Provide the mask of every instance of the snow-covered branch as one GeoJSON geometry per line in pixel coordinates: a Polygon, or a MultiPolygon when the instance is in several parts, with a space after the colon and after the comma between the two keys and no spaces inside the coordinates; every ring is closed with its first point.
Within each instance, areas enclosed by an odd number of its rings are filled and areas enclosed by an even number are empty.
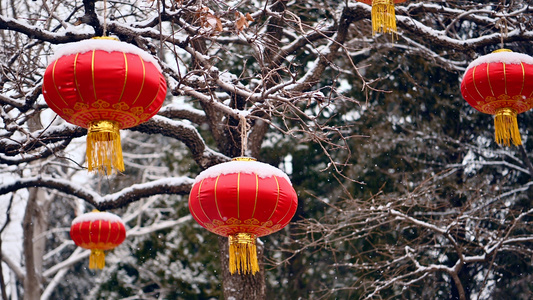
{"type": "Polygon", "coordinates": [[[41,187],[56,190],[66,194],[72,195],[89,203],[99,210],[107,210],[122,207],[130,203],[149,196],[160,194],[174,194],[185,195],[189,192],[194,180],[188,177],[174,178],[167,178],[153,181],[147,183],[135,184],[116,193],[101,196],[90,189],[81,187],[76,183],[70,181],[57,178],[45,177],[32,177],[30,178],[22,178],[8,184],[0,185],[0,195],[31,187],[41,187]]]}
{"type": "Polygon", "coordinates": [[[196,162],[203,168],[206,168],[212,165],[230,160],[228,158],[208,148],[204,140],[195,127],[192,126],[181,121],[171,120],[167,118],[159,116],[155,116],[148,121],[131,129],[133,130],[151,134],[161,134],[165,136],[173,138],[182,142],[187,146],[196,162]]]}

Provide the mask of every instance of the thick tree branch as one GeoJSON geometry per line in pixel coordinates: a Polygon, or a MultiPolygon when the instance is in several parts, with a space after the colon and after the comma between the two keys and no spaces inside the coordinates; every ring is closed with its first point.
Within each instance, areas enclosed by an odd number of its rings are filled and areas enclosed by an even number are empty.
{"type": "Polygon", "coordinates": [[[191,152],[193,159],[197,162],[199,166],[205,169],[212,165],[230,160],[207,147],[203,139],[195,127],[192,126],[179,121],[172,120],[159,116],[154,116],[152,119],[131,129],[131,130],[138,131],[150,134],[161,134],[168,137],[171,137],[184,143],[191,152]]]}
{"type": "Polygon", "coordinates": [[[193,183],[193,179],[187,177],[162,179],[151,182],[140,184],[135,184],[118,192],[104,196],[101,196],[89,189],[83,188],[77,184],[67,180],[45,177],[33,177],[16,180],[9,184],[0,185],[0,195],[31,187],[40,187],[57,190],[65,194],[74,196],[83,200],[89,203],[99,210],[105,210],[114,209],[126,206],[128,204],[150,196],[161,194],[173,194],[184,195],[188,194],[193,183]]]}

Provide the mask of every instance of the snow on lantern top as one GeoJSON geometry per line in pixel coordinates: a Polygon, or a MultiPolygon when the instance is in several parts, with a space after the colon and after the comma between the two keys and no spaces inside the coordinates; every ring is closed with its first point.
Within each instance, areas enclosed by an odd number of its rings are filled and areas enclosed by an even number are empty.
{"type": "Polygon", "coordinates": [[[119,130],[132,127],[147,121],[159,111],[166,97],[167,85],[157,60],[148,53],[132,45],[107,37],[97,37],[92,39],[68,44],[58,49],[51,64],[47,67],[43,79],[43,97],[51,109],[68,122],[88,129],[87,140],[87,163],[89,171],[111,174],[124,169],[119,130]]]}
{"type": "Polygon", "coordinates": [[[287,182],[292,183],[286,173],[277,168],[265,163],[255,161],[253,158],[236,158],[234,160],[216,165],[209,168],[201,172],[195,179],[195,183],[199,182],[206,178],[214,178],[223,175],[239,173],[250,174],[257,174],[258,177],[263,178],[273,177],[274,176],[281,177],[287,180],[287,182]]]}
{"type": "Polygon", "coordinates": [[[471,62],[466,69],[465,72],[472,68],[483,64],[496,63],[515,64],[519,64],[523,63],[533,65],[533,57],[526,54],[514,52],[507,51],[506,52],[504,48],[503,51],[499,51],[488,54],[480,57],[471,62]]]}
{"type": "Polygon", "coordinates": [[[73,220],[71,225],[74,225],[80,223],[89,221],[90,222],[99,221],[120,222],[122,223],[122,219],[118,216],[112,213],[95,211],[96,212],[92,212],[81,215],[77,217],[73,220]]]}
{"type": "Polygon", "coordinates": [[[507,49],[500,49],[478,58],[471,63],[466,70],[461,83],[461,92],[465,100],[474,108],[481,112],[494,115],[495,139],[496,143],[510,146],[511,142],[515,145],[521,145],[522,143],[517,121],[517,115],[533,108],[533,57],[520,53],[515,53],[507,49]]]}
{"type": "Polygon", "coordinates": [[[133,45],[128,43],[122,42],[114,38],[94,38],[92,39],[84,40],[66,44],[59,48],[51,58],[52,62],[62,57],[79,53],[80,54],[95,50],[102,50],[110,53],[115,51],[120,52],[128,53],[140,56],[144,61],[152,63],[157,68],[159,72],[163,72],[157,60],[152,55],[133,45]]]}

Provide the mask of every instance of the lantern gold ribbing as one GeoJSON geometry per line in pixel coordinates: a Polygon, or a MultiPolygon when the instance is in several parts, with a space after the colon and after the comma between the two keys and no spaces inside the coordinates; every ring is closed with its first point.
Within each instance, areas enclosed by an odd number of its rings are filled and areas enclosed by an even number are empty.
{"type": "Polygon", "coordinates": [[[98,38],[69,44],[57,50],[56,57],[46,70],[43,81],[43,97],[51,109],[68,122],[88,129],[87,142],[87,159],[89,171],[98,171],[102,173],[111,173],[124,170],[119,130],[135,126],[146,121],[158,112],[166,96],[166,83],[158,63],[151,55],[132,45],[110,38],[98,38]]]}
{"type": "Polygon", "coordinates": [[[229,268],[231,273],[250,273],[254,274],[260,269],[257,261],[256,238],[276,232],[286,226],[295,214],[297,206],[297,196],[286,174],[275,167],[246,158],[237,158],[232,161],[214,166],[199,174],[191,190],[189,200],[189,209],[194,219],[202,226],[212,232],[229,238],[229,268]]]}
{"type": "Polygon", "coordinates": [[[89,269],[103,269],[105,265],[105,251],[110,250],[118,246],[125,240],[126,234],[125,226],[120,217],[114,214],[106,212],[93,211],[89,213],[81,215],[73,220],[70,231],[70,235],[75,244],[80,247],[91,250],[89,265],[89,269]]]}
{"type": "Polygon", "coordinates": [[[509,146],[511,142],[515,145],[521,145],[522,143],[517,121],[517,115],[533,108],[533,57],[524,54],[516,53],[506,49],[502,49],[476,59],[468,66],[461,84],[461,92],[466,101],[473,107],[481,112],[495,115],[494,121],[495,129],[495,139],[497,143],[509,146]]]}

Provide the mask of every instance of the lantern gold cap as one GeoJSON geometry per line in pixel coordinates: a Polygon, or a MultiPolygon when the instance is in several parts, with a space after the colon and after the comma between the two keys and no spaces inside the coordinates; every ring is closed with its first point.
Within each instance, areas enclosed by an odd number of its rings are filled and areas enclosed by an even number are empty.
{"type": "Polygon", "coordinates": [[[93,39],[106,40],[110,40],[119,41],[119,39],[114,37],[104,36],[98,36],[96,37],[91,38],[93,39]]]}
{"type": "Polygon", "coordinates": [[[513,52],[512,50],[503,48],[502,49],[498,49],[493,51],[492,53],[496,53],[507,52],[513,52]]]}
{"type": "Polygon", "coordinates": [[[231,159],[233,160],[231,161],[258,161],[254,158],[250,157],[236,157],[231,159]]]}

